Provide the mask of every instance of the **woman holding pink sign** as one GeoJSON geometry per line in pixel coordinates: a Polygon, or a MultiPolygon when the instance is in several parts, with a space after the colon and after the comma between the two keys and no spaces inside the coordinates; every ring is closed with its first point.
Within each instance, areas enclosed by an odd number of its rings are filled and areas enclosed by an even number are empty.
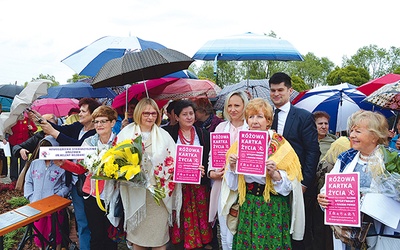
{"type": "MultiPolygon", "coordinates": [[[[242,91],[234,91],[227,95],[224,105],[224,115],[227,121],[222,122],[216,127],[215,132],[228,132],[230,135],[230,145],[232,145],[236,140],[240,130],[247,130],[248,126],[244,117],[244,110],[248,102],[247,95],[242,91]]],[[[210,197],[210,201],[209,222],[215,222],[217,214],[220,227],[220,232],[222,249],[225,250],[232,249],[233,235],[229,230],[226,224],[226,219],[221,213],[220,198],[221,186],[224,173],[224,168],[214,168],[211,164],[211,158],[209,160],[208,176],[212,179],[212,187],[210,197]]]]}
{"type": "MultiPolygon", "coordinates": [[[[384,202],[374,201],[378,206],[374,207],[374,211],[382,214],[387,213],[389,208],[385,208],[385,203],[392,199],[400,203],[400,194],[397,188],[399,184],[398,174],[393,174],[390,165],[394,163],[397,166],[399,158],[396,151],[387,148],[388,126],[386,118],[381,113],[369,111],[361,110],[354,113],[348,120],[348,124],[350,143],[352,148],[340,154],[331,172],[335,174],[342,173],[348,173],[359,172],[360,193],[364,204],[371,197],[381,197],[389,200],[384,202]],[[372,193],[376,194],[379,193],[384,196],[368,196],[372,193]]],[[[381,238],[376,241],[369,242],[366,236],[380,234],[381,229],[386,234],[398,234],[399,229],[395,229],[398,223],[396,222],[394,226],[387,225],[376,220],[367,214],[361,213],[361,227],[346,227],[339,225],[332,226],[334,233],[334,249],[363,249],[367,247],[373,249],[379,242],[381,238]]],[[[326,185],[324,185],[317,197],[319,205],[324,209],[332,205],[332,200],[326,193],[326,185]]]]}
{"type": "Polygon", "coordinates": [[[195,119],[195,105],[192,101],[186,100],[180,100],[175,105],[174,109],[176,120],[179,122],[173,126],[162,127],[169,132],[176,144],[203,146],[203,151],[202,164],[199,168],[202,176],[200,184],[182,184],[182,206],[180,218],[180,227],[176,222],[171,231],[171,243],[182,245],[186,249],[190,249],[203,248],[212,241],[212,230],[211,225],[208,220],[210,185],[210,180],[204,175],[207,170],[208,164],[208,158],[210,150],[210,137],[209,132],[205,129],[193,126],[195,119]]]}
{"type": "Polygon", "coordinates": [[[233,144],[227,153],[225,176],[224,180],[231,191],[227,197],[223,197],[224,193],[221,192],[222,214],[227,215],[232,204],[238,200],[239,206],[239,221],[234,239],[233,249],[291,249],[291,234],[294,240],[301,240],[304,234],[304,206],[300,182],[302,178],[300,162],[294,150],[284,138],[270,129],[272,123],[273,113],[271,105],[265,100],[258,97],[248,102],[245,111],[245,117],[250,130],[267,131],[268,138],[265,153],[268,157],[265,163],[266,176],[258,176],[247,174],[236,174],[238,155],[238,141],[233,144]]]}

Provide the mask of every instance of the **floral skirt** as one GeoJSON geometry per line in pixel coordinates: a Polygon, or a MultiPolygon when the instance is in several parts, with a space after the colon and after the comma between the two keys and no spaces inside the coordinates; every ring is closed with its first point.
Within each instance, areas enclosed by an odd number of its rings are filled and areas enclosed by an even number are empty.
{"type": "Polygon", "coordinates": [[[209,203],[210,190],[205,186],[201,185],[182,184],[182,207],[180,217],[180,228],[175,222],[171,231],[171,240],[174,245],[183,242],[185,250],[186,249],[202,248],[204,244],[207,244],[211,242],[213,234],[211,225],[208,221],[209,203]]]}
{"type": "Polygon", "coordinates": [[[290,222],[290,215],[289,196],[273,195],[271,193],[270,202],[265,202],[263,196],[258,196],[248,193],[247,192],[245,201],[240,208],[239,213],[239,221],[237,233],[235,234],[233,244],[233,249],[291,249],[290,222]]]}

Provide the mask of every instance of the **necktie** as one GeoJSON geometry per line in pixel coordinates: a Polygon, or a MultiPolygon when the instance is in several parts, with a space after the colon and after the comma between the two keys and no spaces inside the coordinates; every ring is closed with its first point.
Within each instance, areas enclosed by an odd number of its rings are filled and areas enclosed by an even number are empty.
{"type": "Polygon", "coordinates": [[[278,129],[278,114],[281,110],[279,109],[275,109],[274,114],[274,116],[272,124],[271,129],[274,129],[277,133],[278,129]]]}

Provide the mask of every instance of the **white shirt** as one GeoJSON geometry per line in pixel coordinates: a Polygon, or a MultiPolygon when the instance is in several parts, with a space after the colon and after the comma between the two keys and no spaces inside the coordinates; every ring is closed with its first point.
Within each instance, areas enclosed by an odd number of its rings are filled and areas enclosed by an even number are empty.
{"type": "Polygon", "coordinates": [[[283,106],[279,108],[280,110],[280,112],[278,114],[278,128],[276,132],[281,135],[283,135],[283,132],[287,117],[290,110],[290,102],[285,103],[283,106]]]}

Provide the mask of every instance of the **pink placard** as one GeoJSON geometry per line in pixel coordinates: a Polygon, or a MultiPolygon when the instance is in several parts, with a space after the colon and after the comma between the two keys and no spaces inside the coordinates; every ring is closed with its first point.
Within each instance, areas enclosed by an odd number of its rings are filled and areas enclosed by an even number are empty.
{"type": "Polygon", "coordinates": [[[185,145],[178,144],[176,147],[176,162],[174,174],[174,182],[181,183],[196,184],[200,184],[201,178],[201,174],[199,168],[200,165],[202,165],[202,160],[203,146],[185,145]]]}
{"type": "Polygon", "coordinates": [[[269,137],[267,132],[263,131],[239,131],[238,148],[238,157],[239,157],[237,165],[236,173],[241,174],[261,176],[266,176],[266,170],[265,163],[267,158],[266,149],[269,144],[269,137]]]}
{"type": "Polygon", "coordinates": [[[230,147],[230,133],[226,132],[211,132],[210,134],[211,158],[212,167],[215,168],[222,168],[225,166],[226,154],[230,147]]]}
{"type": "Polygon", "coordinates": [[[359,178],[359,172],[354,172],[352,173],[340,173],[334,174],[328,173],[325,175],[326,191],[326,195],[329,201],[330,201],[330,205],[326,208],[325,213],[325,224],[330,225],[336,225],[360,227],[361,223],[360,216],[359,178]]]}

